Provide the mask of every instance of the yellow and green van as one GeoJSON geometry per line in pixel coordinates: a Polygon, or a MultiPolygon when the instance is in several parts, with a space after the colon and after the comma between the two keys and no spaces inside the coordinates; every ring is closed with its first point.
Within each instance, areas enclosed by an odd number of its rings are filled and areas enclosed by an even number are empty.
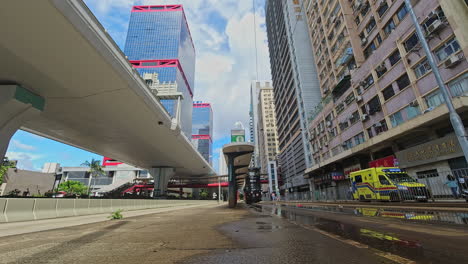
{"type": "Polygon", "coordinates": [[[403,170],[396,167],[380,167],[376,168],[371,168],[353,172],[350,175],[351,185],[352,183],[353,198],[357,200],[364,201],[378,200],[381,201],[396,201],[411,200],[426,201],[430,198],[430,194],[426,186],[410,176],[403,170]]]}

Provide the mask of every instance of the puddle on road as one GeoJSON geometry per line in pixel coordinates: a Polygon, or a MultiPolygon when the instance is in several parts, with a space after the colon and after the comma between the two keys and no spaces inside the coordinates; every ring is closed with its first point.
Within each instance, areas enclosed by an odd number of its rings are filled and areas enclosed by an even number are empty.
{"type": "MultiPolygon", "coordinates": [[[[276,215],[302,225],[311,226],[346,239],[357,241],[373,248],[425,263],[438,263],[438,260],[444,263],[450,263],[446,261],[448,256],[442,248],[440,252],[428,251],[423,246],[422,242],[416,239],[406,239],[397,234],[381,232],[367,228],[330,219],[327,219],[304,213],[310,210],[319,211],[330,211],[361,216],[369,216],[390,217],[404,219],[424,221],[435,221],[448,223],[465,224],[468,216],[462,216],[456,213],[450,214],[451,213],[430,211],[424,212],[411,212],[407,211],[370,208],[349,208],[327,207],[307,207],[303,206],[299,207],[287,206],[258,206],[255,210],[265,213],[276,215]],[[444,217],[441,217],[440,213],[444,213],[444,217]]],[[[257,225],[262,226],[258,221],[257,225]]]]}
{"type": "Polygon", "coordinates": [[[322,206],[308,206],[304,205],[296,206],[281,205],[283,209],[288,207],[301,209],[305,209],[314,211],[335,212],[347,214],[351,214],[356,216],[375,217],[393,218],[421,222],[431,222],[462,225],[468,225],[468,212],[458,212],[436,211],[422,209],[414,210],[404,210],[396,208],[359,207],[354,208],[352,207],[322,206]]]}

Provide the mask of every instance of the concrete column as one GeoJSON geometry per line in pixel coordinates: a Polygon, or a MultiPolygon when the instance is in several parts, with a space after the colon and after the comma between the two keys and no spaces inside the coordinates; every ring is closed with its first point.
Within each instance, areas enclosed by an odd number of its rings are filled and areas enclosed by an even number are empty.
{"type": "Polygon", "coordinates": [[[44,98],[36,95],[18,85],[0,85],[0,158],[3,160],[11,138],[16,131],[27,121],[36,117],[43,111],[45,103],[44,98]]]}
{"type": "Polygon", "coordinates": [[[154,183],[153,198],[161,197],[166,195],[168,183],[171,177],[173,177],[175,173],[175,169],[170,167],[154,167],[149,170],[150,175],[154,178],[154,183]]]}
{"type": "Polygon", "coordinates": [[[228,203],[229,208],[233,208],[236,206],[237,202],[237,185],[236,176],[234,170],[234,155],[229,155],[228,153],[228,183],[229,181],[228,188],[228,203]]]}

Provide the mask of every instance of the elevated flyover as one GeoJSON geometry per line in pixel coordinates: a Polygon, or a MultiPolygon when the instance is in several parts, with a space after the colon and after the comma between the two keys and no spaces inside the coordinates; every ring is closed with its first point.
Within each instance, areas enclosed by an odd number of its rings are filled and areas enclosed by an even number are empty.
{"type": "Polygon", "coordinates": [[[18,128],[70,145],[116,159],[135,166],[148,169],[161,185],[154,188],[163,190],[172,176],[187,177],[213,175],[214,170],[193,147],[189,139],[182,134],[179,126],[171,128],[171,118],[161,104],[129,62],[113,40],[87,7],[82,0],[46,0],[36,1],[17,0],[3,2],[0,11],[0,106],[0,156],[4,156],[9,140],[18,128]]]}

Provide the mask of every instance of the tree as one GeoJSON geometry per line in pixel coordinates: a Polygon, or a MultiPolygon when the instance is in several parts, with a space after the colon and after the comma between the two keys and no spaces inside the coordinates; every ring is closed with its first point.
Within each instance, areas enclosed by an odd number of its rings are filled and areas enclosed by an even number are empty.
{"type": "Polygon", "coordinates": [[[94,177],[97,177],[105,174],[105,173],[102,166],[101,167],[101,162],[100,160],[96,160],[93,158],[92,157],[91,161],[86,161],[80,165],[90,168],[88,170],[88,171],[90,174],[90,176],[88,186],[88,192],[90,191],[93,186],[92,183],[94,177]]]}
{"type": "Polygon", "coordinates": [[[11,161],[6,157],[5,156],[1,164],[0,165],[0,184],[4,183],[3,182],[3,178],[6,173],[7,172],[9,168],[14,168],[15,166],[15,162],[11,161]]]}
{"type": "Polygon", "coordinates": [[[68,194],[75,195],[80,195],[87,194],[88,190],[87,186],[83,184],[84,183],[77,181],[69,180],[64,182],[63,182],[58,185],[58,190],[60,191],[64,191],[68,194]]]}

